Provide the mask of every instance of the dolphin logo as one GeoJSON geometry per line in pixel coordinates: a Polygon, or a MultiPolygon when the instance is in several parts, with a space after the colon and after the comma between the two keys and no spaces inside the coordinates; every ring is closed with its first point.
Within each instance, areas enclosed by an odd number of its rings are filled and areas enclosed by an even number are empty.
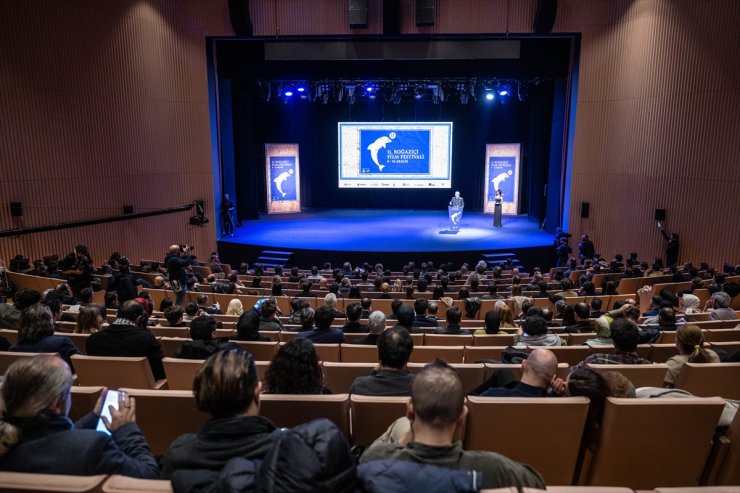
{"type": "Polygon", "coordinates": [[[385,166],[380,164],[378,160],[378,153],[381,148],[385,148],[387,144],[393,140],[386,136],[381,136],[366,148],[371,152],[371,157],[373,161],[378,167],[381,172],[385,166]]]}

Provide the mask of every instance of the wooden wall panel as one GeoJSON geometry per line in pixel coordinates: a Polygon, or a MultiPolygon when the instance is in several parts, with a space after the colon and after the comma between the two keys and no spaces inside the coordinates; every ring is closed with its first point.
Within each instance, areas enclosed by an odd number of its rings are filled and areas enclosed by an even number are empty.
{"type": "MultiPolygon", "coordinates": [[[[0,167],[0,229],[38,226],[121,214],[123,205],[133,205],[136,212],[145,212],[205,200],[207,216],[215,222],[206,67],[205,35],[231,35],[226,3],[203,0],[97,1],[10,0],[0,3],[0,167]],[[9,201],[23,202],[23,218],[10,218],[9,201]]],[[[133,259],[162,257],[169,243],[192,243],[203,257],[216,247],[214,226],[196,228],[189,225],[190,211],[163,216],[0,239],[0,258],[7,260],[18,252],[34,258],[53,253],[65,254],[77,243],[88,244],[97,263],[104,261],[112,250],[119,250],[133,259]]]]}

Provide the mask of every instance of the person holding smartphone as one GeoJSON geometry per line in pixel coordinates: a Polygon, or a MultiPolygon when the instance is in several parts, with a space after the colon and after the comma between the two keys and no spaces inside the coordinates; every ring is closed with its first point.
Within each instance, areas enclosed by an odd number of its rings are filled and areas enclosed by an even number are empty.
{"type": "Polygon", "coordinates": [[[38,355],[16,361],[8,368],[0,394],[4,411],[0,416],[0,471],[77,475],[116,474],[145,479],[157,479],[159,475],[158,465],[135,421],[135,400],[119,392],[113,401],[105,388],[93,411],[75,424],[68,417],[71,402],[70,391],[73,381],[69,366],[57,356],[38,355]],[[108,434],[95,431],[108,396],[107,416],[101,420],[108,434]]]}

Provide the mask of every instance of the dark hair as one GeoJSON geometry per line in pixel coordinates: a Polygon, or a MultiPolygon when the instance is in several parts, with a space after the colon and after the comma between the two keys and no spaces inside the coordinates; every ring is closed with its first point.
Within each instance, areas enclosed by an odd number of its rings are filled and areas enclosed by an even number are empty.
{"type": "Polygon", "coordinates": [[[191,317],[197,314],[199,310],[199,306],[195,303],[191,302],[185,305],[185,313],[190,317],[191,317]]]}
{"type": "Polygon", "coordinates": [[[164,312],[167,308],[173,306],[174,302],[172,298],[163,298],[160,303],[159,307],[159,311],[160,311],[164,312]]]}
{"type": "Polygon", "coordinates": [[[410,306],[405,304],[401,304],[398,308],[396,313],[398,324],[404,327],[410,328],[413,324],[415,315],[414,310],[410,306]]]}
{"type": "Polygon", "coordinates": [[[470,297],[470,292],[468,288],[464,287],[458,291],[458,299],[461,300],[465,299],[470,297]]]}
{"type": "Polygon", "coordinates": [[[254,399],[255,389],[259,381],[256,367],[251,354],[240,349],[232,349],[224,351],[220,351],[208,358],[205,362],[196,372],[193,383],[193,391],[198,409],[208,413],[215,418],[222,418],[233,417],[244,413],[252,403],[254,399]]]}
{"type": "Polygon", "coordinates": [[[420,298],[415,301],[414,306],[414,310],[417,316],[418,315],[423,315],[427,312],[429,304],[428,300],[424,298],[420,298]]]}
{"type": "Polygon", "coordinates": [[[522,324],[525,331],[528,335],[532,336],[536,336],[545,335],[548,329],[545,321],[542,317],[538,316],[530,316],[522,324]]]}
{"type": "Polygon", "coordinates": [[[18,331],[18,339],[24,341],[35,342],[54,334],[54,322],[52,313],[49,307],[42,303],[36,303],[23,310],[20,320],[20,327],[18,331]]]}
{"type": "Polygon", "coordinates": [[[396,369],[404,368],[407,363],[413,349],[413,340],[408,332],[405,328],[396,326],[385,330],[380,334],[377,344],[379,360],[382,365],[396,369]]]}
{"type": "Polygon", "coordinates": [[[459,324],[461,320],[462,316],[462,312],[459,306],[452,306],[446,310],[446,319],[449,324],[459,324]]]}
{"type": "Polygon", "coordinates": [[[664,323],[668,325],[675,325],[676,319],[675,313],[673,309],[669,307],[664,307],[659,310],[659,320],[664,323]]]}
{"type": "Polygon", "coordinates": [[[595,310],[599,311],[601,308],[603,303],[602,299],[595,297],[591,299],[590,303],[590,307],[595,310]]]}
{"type": "Polygon", "coordinates": [[[623,352],[634,352],[636,349],[639,342],[639,331],[637,327],[633,322],[626,318],[615,318],[610,325],[611,337],[616,348],[623,352]]]}
{"type": "Polygon", "coordinates": [[[305,330],[310,330],[313,328],[315,319],[315,312],[310,306],[306,306],[300,310],[299,315],[299,319],[301,327],[305,330]]]}
{"type": "Polygon", "coordinates": [[[315,323],[317,328],[325,329],[329,328],[334,320],[335,316],[332,307],[324,305],[317,308],[315,312],[314,317],[315,323]]]}
{"type": "Polygon", "coordinates": [[[441,429],[451,425],[459,419],[463,410],[465,393],[461,378],[455,370],[445,362],[438,359],[424,367],[414,380],[411,391],[411,399],[415,416],[421,421],[432,428],[441,429]]]}
{"type": "Polygon", "coordinates": [[[708,363],[712,361],[710,355],[707,350],[703,348],[704,338],[702,331],[698,326],[691,324],[678,327],[676,334],[676,338],[677,344],[680,348],[682,353],[689,355],[688,362],[693,363],[708,363]]]}
{"type": "Polygon", "coordinates": [[[323,374],[316,351],[312,342],[304,338],[294,338],[281,347],[274,356],[265,374],[264,381],[268,392],[276,394],[321,394],[325,387],[323,374]]]}
{"type": "Polygon", "coordinates": [[[85,303],[89,303],[92,299],[92,295],[93,293],[91,288],[84,288],[80,290],[80,301],[85,303]]]}
{"type": "Polygon", "coordinates": [[[495,334],[500,332],[500,326],[501,318],[499,314],[496,310],[489,310],[485,315],[485,330],[487,334],[495,334]]]}
{"type": "Polygon", "coordinates": [[[362,312],[362,306],[358,303],[352,303],[347,306],[346,310],[347,320],[351,322],[355,322],[361,318],[362,312]]]}
{"type": "Polygon", "coordinates": [[[135,300],[128,300],[119,306],[117,313],[117,318],[122,318],[134,322],[142,316],[144,315],[145,310],[141,303],[135,300]]]}
{"type": "Polygon", "coordinates": [[[30,289],[25,288],[21,288],[16,291],[13,297],[15,308],[21,311],[30,306],[37,303],[41,300],[41,295],[38,291],[30,289]]]}
{"type": "Polygon", "coordinates": [[[191,321],[189,330],[192,340],[207,340],[212,338],[217,326],[217,320],[209,316],[198,316],[191,321]]]}
{"type": "Polygon", "coordinates": [[[261,306],[261,316],[266,319],[273,317],[277,310],[277,304],[275,300],[269,299],[265,299],[261,306]]]}
{"type": "Polygon", "coordinates": [[[575,314],[580,318],[583,319],[588,319],[590,314],[590,310],[589,306],[585,303],[581,302],[582,303],[577,303],[574,307],[575,314]]]}
{"type": "Polygon", "coordinates": [[[368,297],[365,297],[361,299],[361,308],[363,309],[367,309],[371,307],[372,305],[372,299],[368,297]]]}

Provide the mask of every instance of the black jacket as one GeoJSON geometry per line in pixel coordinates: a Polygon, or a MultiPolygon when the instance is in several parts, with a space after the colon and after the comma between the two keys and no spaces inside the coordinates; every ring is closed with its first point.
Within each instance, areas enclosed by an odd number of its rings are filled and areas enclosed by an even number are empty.
{"type": "Polygon", "coordinates": [[[207,359],[213,354],[221,350],[238,349],[237,345],[231,342],[226,338],[220,338],[218,339],[196,340],[183,343],[180,350],[173,355],[177,358],[201,360],[202,359],[207,359]]]}
{"type": "Polygon", "coordinates": [[[165,374],[162,362],[163,354],[162,347],[153,335],[146,330],[136,326],[113,323],[108,328],[90,335],[86,342],[86,353],[91,356],[147,357],[155,380],[165,379],[165,374]]]}

